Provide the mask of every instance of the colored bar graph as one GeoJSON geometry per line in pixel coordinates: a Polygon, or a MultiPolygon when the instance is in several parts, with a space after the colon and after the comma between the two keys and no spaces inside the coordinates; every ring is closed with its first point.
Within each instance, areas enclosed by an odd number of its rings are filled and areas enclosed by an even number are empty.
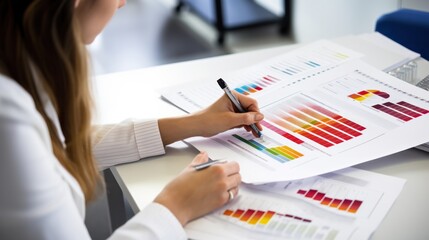
{"type": "MultiPolygon", "coordinates": [[[[414,118],[420,117],[421,115],[429,113],[429,110],[411,104],[404,101],[397,102],[399,103],[386,102],[372,105],[372,107],[378,110],[396,118],[406,122],[411,120],[414,118]]],[[[360,102],[364,102],[369,98],[376,96],[385,99],[389,98],[390,96],[388,93],[377,90],[364,90],[359,92],[348,95],[348,97],[360,102]]]]}
{"type": "Polygon", "coordinates": [[[288,161],[294,160],[305,155],[287,146],[281,146],[273,147],[269,148],[258,142],[252,139],[249,140],[242,137],[236,134],[231,135],[237,139],[241,142],[265,154],[281,163],[284,163],[288,161]]]}
{"type": "Polygon", "coordinates": [[[390,97],[390,96],[388,93],[377,90],[364,90],[357,93],[351,94],[347,97],[349,97],[357,101],[362,102],[368,99],[369,98],[376,96],[386,99],[390,97]]]}
{"type": "Polygon", "coordinates": [[[366,129],[366,128],[350,120],[323,107],[299,97],[295,97],[267,113],[266,116],[267,121],[262,122],[263,125],[270,129],[287,138],[286,132],[271,124],[268,121],[273,123],[282,128],[307,138],[325,147],[331,147],[353,139],[354,138],[362,135],[362,131],[366,129]]]}
{"type": "Polygon", "coordinates": [[[400,112],[411,117],[416,118],[422,115],[418,113],[401,106],[390,102],[387,102],[383,104],[385,106],[400,112]]]}
{"type": "Polygon", "coordinates": [[[412,120],[412,118],[394,110],[385,106],[378,104],[374,105],[372,107],[383,112],[396,118],[404,121],[408,121],[412,120]]]}
{"type": "Polygon", "coordinates": [[[273,218],[277,218],[277,220],[281,220],[283,218],[292,219],[303,222],[307,223],[311,223],[313,221],[310,219],[304,218],[302,217],[289,214],[283,214],[275,212],[270,210],[266,211],[250,209],[244,210],[240,209],[236,209],[235,211],[231,209],[227,209],[221,214],[226,217],[236,218],[238,218],[231,214],[232,213],[239,212],[242,214],[244,211],[245,213],[240,219],[240,221],[244,222],[250,225],[266,225],[270,223],[273,219],[273,218]]]}
{"type": "Polygon", "coordinates": [[[326,193],[320,192],[319,191],[315,189],[311,189],[307,190],[299,189],[296,194],[303,196],[307,199],[310,199],[320,203],[322,205],[327,206],[338,209],[338,210],[342,211],[346,211],[350,213],[356,213],[359,209],[363,202],[363,201],[359,200],[343,199],[338,199],[326,196],[326,193]]]}
{"type": "Polygon", "coordinates": [[[398,101],[398,105],[400,105],[408,108],[412,110],[416,111],[420,113],[425,114],[429,113],[429,110],[424,109],[411,104],[403,101],[399,102],[398,101]]]}
{"type": "Polygon", "coordinates": [[[263,90],[265,88],[279,81],[281,81],[280,80],[269,75],[265,75],[256,79],[251,82],[248,82],[239,86],[233,89],[240,93],[245,95],[249,95],[263,90]]]}

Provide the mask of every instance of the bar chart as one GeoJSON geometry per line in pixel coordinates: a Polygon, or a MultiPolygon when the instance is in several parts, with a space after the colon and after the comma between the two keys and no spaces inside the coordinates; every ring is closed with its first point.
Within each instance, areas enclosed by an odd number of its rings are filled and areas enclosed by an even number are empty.
{"type": "MultiPolygon", "coordinates": [[[[371,104],[371,107],[402,121],[406,122],[419,117],[425,114],[429,113],[429,110],[414,105],[405,101],[400,101],[396,103],[389,101],[385,101],[381,102],[376,104],[371,104]]],[[[359,102],[365,103],[371,100],[369,99],[378,97],[382,99],[387,99],[391,96],[388,93],[377,90],[364,90],[356,93],[350,94],[349,97],[359,102]]]]}
{"type": "MultiPolygon", "coordinates": [[[[291,239],[323,239],[327,240],[340,239],[369,239],[372,233],[382,221],[397,197],[406,180],[361,170],[350,168],[332,173],[293,181],[274,182],[257,185],[249,184],[241,184],[239,193],[236,198],[217,210],[203,217],[203,223],[198,226],[199,230],[212,232],[217,239],[266,239],[270,240],[291,239]]],[[[194,239],[204,239],[202,234],[194,239]]]]}
{"type": "Polygon", "coordinates": [[[240,148],[248,151],[258,155],[262,155],[274,160],[279,163],[284,163],[300,158],[304,156],[304,154],[297,150],[287,145],[278,142],[272,139],[267,136],[264,136],[263,139],[255,138],[252,134],[246,133],[240,134],[232,134],[232,138],[226,140],[235,146],[241,147],[240,148]]]}
{"type": "Polygon", "coordinates": [[[315,189],[303,190],[305,189],[300,189],[297,191],[297,195],[298,194],[315,201],[320,202],[321,205],[329,206],[330,207],[335,208],[341,211],[346,211],[352,213],[356,213],[359,209],[363,202],[364,201],[358,200],[344,199],[340,199],[329,196],[325,193],[319,191],[315,189]]]}
{"type": "Polygon", "coordinates": [[[300,213],[289,212],[287,209],[290,204],[257,197],[252,195],[245,194],[240,196],[239,200],[220,210],[215,213],[215,217],[222,220],[249,230],[286,238],[301,239],[321,239],[332,240],[338,238],[339,232],[336,226],[320,219],[314,220],[306,216],[305,210],[300,213]]]}
{"type": "Polygon", "coordinates": [[[298,76],[310,75],[324,68],[328,68],[347,61],[356,58],[357,54],[346,49],[344,49],[326,42],[321,41],[320,43],[309,46],[306,50],[302,49],[294,51],[284,56],[280,56],[260,65],[256,68],[250,68],[238,73],[234,73],[224,77],[233,88],[238,92],[245,95],[249,95],[261,92],[268,88],[281,85],[283,86],[292,83],[298,76]]]}
{"type": "Polygon", "coordinates": [[[316,207],[336,214],[340,214],[346,216],[369,216],[373,210],[377,205],[383,195],[382,191],[378,191],[367,187],[367,182],[350,177],[344,178],[340,176],[336,179],[332,177],[316,176],[315,177],[293,181],[272,183],[270,187],[272,191],[280,192],[284,195],[304,201],[316,207]]]}
{"type": "MultiPolygon", "coordinates": [[[[261,123],[266,127],[291,140],[296,139],[300,139],[293,135],[290,137],[291,133],[296,134],[322,146],[328,148],[345,142],[362,135],[362,133],[366,128],[360,124],[357,123],[336,113],[321,105],[308,100],[301,96],[297,96],[285,101],[264,112],[267,122],[273,123],[261,123]]],[[[296,142],[303,141],[301,140],[297,140],[296,142]]]]}

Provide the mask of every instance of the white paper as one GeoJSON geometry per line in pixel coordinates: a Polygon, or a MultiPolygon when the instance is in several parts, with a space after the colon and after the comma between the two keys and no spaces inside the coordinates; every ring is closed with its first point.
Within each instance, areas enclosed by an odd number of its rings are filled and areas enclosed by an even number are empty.
{"type": "MultiPolygon", "coordinates": [[[[326,40],[319,41],[308,45],[304,48],[300,48],[248,68],[242,69],[222,77],[228,84],[230,88],[245,94],[249,93],[256,98],[278,88],[289,84],[299,77],[310,75],[348,61],[361,57],[361,54],[326,40]],[[249,86],[257,86],[262,87],[257,89],[248,89],[249,86]]],[[[219,98],[223,93],[216,82],[217,78],[212,81],[195,82],[179,86],[175,86],[161,90],[162,97],[183,110],[187,112],[194,112],[209,105],[219,98]]]]}
{"type": "Polygon", "coordinates": [[[230,203],[208,215],[190,223],[185,228],[189,238],[194,239],[299,239],[367,239],[379,225],[396,199],[405,184],[405,180],[352,168],[302,180],[272,183],[258,186],[246,185],[242,186],[238,197],[230,203]]]}
{"type": "MultiPolygon", "coordinates": [[[[239,162],[241,169],[242,180],[247,183],[261,183],[292,180],[309,177],[337,170],[375,159],[425,143],[429,141],[429,92],[416,87],[393,77],[357,59],[359,55],[326,41],[322,41],[313,45],[267,61],[226,76],[225,80],[237,90],[256,99],[265,118],[261,123],[264,127],[262,139],[258,139],[241,129],[236,129],[222,133],[209,139],[195,138],[186,140],[200,150],[207,151],[211,158],[239,162]],[[299,69],[306,69],[296,74],[285,74],[286,69],[299,69]],[[269,78],[273,84],[267,84],[269,78]]],[[[199,109],[211,103],[212,99],[219,97],[207,92],[223,91],[214,82],[204,82],[192,88],[177,89],[171,95],[176,97],[173,102],[184,109],[199,109]]]]}
{"type": "Polygon", "coordinates": [[[362,62],[355,60],[295,82],[284,88],[279,88],[267,95],[259,96],[260,102],[272,102],[261,106],[261,111],[265,116],[264,122],[263,139],[256,138],[242,129],[234,129],[218,135],[210,139],[195,138],[186,140],[198,149],[207,151],[212,158],[236,161],[241,165],[243,181],[249,183],[258,183],[291,180],[308,177],[344,168],[384,156],[422,144],[429,140],[429,129],[426,125],[429,121],[429,93],[388,75],[362,62]]]}

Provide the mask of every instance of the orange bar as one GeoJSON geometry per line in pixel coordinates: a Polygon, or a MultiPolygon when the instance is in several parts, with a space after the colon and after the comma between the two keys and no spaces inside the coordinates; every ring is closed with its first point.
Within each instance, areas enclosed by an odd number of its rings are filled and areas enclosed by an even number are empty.
{"type": "Polygon", "coordinates": [[[267,211],[269,212],[265,212],[267,213],[264,215],[259,223],[260,224],[265,224],[263,225],[267,224],[275,213],[276,212],[271,211],[267,211]]]}
{"type": "Polygon", "coordinates": [[[238,209],[237,209],[232,216],[236,218],[242,217],[241,216],[244,212],[244,210],[238,209]]]}
{"type": "Polygon", "coordinates": [[[329,204],[332,200],[332,198],[326,197],[322,200],[321,204],[324,205],[329,205],[329,204]]]}
{"type": "Polygon", "coordinates": [[[338,207],[338,206],[341,202],[343,200],[338,199],[334,199],[330,205],[330,207],[334,207],[334,208],[338,207]]]}
{"type": "Polygon", "coordinates": [[[233,211],[228,209],[224,211],[223,215],[230,216],[232,215],[233,211]]]}
{"type": "Polygon", "coordinates": [[[254,225],[256,224],[263,215],[266,212],[261,211],[257,211],[253,217],[252,217],[248,223],[254,225]]]}

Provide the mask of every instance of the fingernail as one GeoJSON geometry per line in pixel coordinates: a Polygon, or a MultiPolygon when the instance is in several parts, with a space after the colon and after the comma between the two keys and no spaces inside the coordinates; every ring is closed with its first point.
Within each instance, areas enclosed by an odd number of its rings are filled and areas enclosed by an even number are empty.
{"type": "Polygon", "coordinates": [[[264,115],[259,113],[257,113],[256,115],[255,113],[254,119],[255,121],[259,121],[263,119],[264,117],[264,115]]]}

